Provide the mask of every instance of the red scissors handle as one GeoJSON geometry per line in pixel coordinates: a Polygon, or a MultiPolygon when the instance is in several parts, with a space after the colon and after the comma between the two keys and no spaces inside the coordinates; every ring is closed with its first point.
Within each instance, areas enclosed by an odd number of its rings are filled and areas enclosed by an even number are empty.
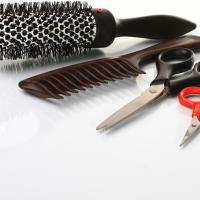
{"type": "Polygon", "coordinates": [[[199,118],[197,119],[200,119],[200,102],[193,101],[185,97],[187,97],[193,95],[200,95],[200,87],[188,87],[184,89],[180,92],[180,93],[178,97],[179,98],[179,102],[183,105],[193,110],[193,112],[192,116],[195,117],[195,116],[199,118]]]}

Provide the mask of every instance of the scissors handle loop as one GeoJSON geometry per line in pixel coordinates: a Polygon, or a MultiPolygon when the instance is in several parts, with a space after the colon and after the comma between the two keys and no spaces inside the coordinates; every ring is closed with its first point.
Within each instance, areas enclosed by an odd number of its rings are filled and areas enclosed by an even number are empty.
{"type": "Polygon", "coordinates": [[[157,77],[155,78],[151,84],[152,85],[156,84],[160,84],[165,83],[165,82],[170,80],[173,75],[179,74],[185,72],[189,70],[193,67],[194,63],[194,54],[192,50],[184,48],[176,48],[168,50],[167,50],[159,54],[156,64],[157,69],[158,73],[157,77]]]}
{"type": "Polygon", "coordinates": [[[195,116],[199,118],[197,119],[200,119],[200,102],[193,101],[186,97],[188,97],[194,95],[200,95],[200,87],[188,87],[184,89],[183,89],[180,93],[178,97],[179,98],[179,102],[183,105],[193,110],[193,112],[192,116],[195,117],[195,116]]]}

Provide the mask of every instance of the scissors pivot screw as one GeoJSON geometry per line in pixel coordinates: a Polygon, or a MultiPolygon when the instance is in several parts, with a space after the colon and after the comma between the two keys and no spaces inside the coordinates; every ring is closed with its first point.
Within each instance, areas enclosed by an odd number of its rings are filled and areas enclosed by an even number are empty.
{"type": "Polygon", "coordinates": [[[157,93],[157,90],[152,88],[150,89],[150,93],[154,94],[157,93]]]}
{"type": "Polygon", "coordinates": [[[192,127],[196,127],[198,125],[193,123],[192,126],[192,127]]]}

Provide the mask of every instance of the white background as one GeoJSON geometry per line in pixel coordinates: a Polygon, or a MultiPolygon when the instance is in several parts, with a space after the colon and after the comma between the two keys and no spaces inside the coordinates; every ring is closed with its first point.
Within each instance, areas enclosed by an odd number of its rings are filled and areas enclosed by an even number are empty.
{"type": "MultiPolygon", "coordinates": [[[[116,39],[109,48],[93,51],[87,56],[81,56],[64,62],[50,63],[44,66],[38,65],[34,67],[28,65],[22,69],[16,66],[12,66],[12,70],[5,70],[5,62],[1,62],[0,83],[0,200],[7,200],[81,200],[119,200],[123,199],[130,200],[144,200],[148,199],[161,200],[177,199],[188,200],[200,200],[200,163],[199,159],[200,151],[200,134],[190,144],[183,149],[179,149],[179,144],[190,122],[191,116],[191,111],[179,105],[177,98],[168,98],[161,102],[153,108],[143,114],[139,119],[131,120],[123,125],[104,133],[100,133],[95,130],[95,126],[116,110],[131,100],[148,87],[150,82],[156,75],[155,63],[148,65],[143,68],[148,74],[129,80],[119,81],[83,92],[59,101],[48,101],[39,99],[26,94],[18,88],[17,84],[21,80],[45,71],[85,60],[108,56],[114,56],[144,48],[154,43],[143,39],[133,38],[116,39]]],[[[168,0],[164,1],[158,0],[126,0],[122,1],[110,0],[104,0],[98,1],[92,0],[88,2],[94,7],[103,7],[109,9],[118,18],[127,18],[155,14],[171,14],[183,17],[200,24],[199,1],[192,0],[188,1],[168,0]]],[[[193,34],[200,34],[198,28],[193,34]]]]}

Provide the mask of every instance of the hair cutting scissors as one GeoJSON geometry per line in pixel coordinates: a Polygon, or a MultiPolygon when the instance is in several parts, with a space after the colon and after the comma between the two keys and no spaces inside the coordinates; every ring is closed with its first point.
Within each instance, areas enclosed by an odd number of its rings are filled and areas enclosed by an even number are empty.
{"type": "Polygon", "coordinates": [[[131,115],[135,114],[137,111],[141,110],[145,107],[168,95],[176,95],[184,88],[192,85],[195,86],[200,86],[200,63],[194,64],[194,54],[192,50],[183,48],[173,49],[161,53],[158,57],[156,65],[158,73],[156,78],[152,82],[147,90],[134,100],[129,103],[116,112],[100,124],[96,129],[98,130],[103,129],[107,129],[117,124],[131,115]]]}
{"type": "Polygon", "coordinates": [[[197,133],[200,127],[200,102],[193,101],[187,98],[195,95],[200,95],[200,87],[188,87],[184,89],[180,92],[180,93],[178,97],[180,103],[184,106],[189,108],[193,110],[192,116],[192,120],[190,125],[180,145],[181,146],[185,144],[189,139],[197,133]]]}

